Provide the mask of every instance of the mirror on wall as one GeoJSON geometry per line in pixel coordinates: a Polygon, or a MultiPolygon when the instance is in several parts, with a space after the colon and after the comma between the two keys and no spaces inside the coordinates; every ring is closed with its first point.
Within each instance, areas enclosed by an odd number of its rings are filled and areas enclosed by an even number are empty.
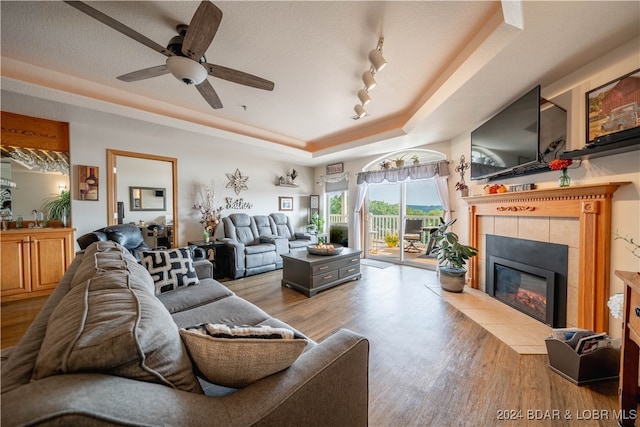
{"type": "Polygon", "coordinates": [[[177,159],[169,157],[107,149],[107,206],[108,224],[112,225],[120,223],[133,223],[140,228],[145,239],[151,243],[152,237],[148,235],[148,224],[161,224],[165,226],[163,232],[171,247],[177,247],[177,223],[173,221],[177,216],[177,159]]]}
{"type": "Polygon", "coordinates": [[[129,187],[130,199],[130,210],[135,211],[166,211],[166,188],[138,187],[129,187]]]}

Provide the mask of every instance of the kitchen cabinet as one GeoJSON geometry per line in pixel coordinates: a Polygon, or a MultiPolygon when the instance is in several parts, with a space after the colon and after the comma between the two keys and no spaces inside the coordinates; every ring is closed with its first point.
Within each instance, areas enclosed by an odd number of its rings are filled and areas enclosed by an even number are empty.
{"type": "Polygon", "coordinates": [[[0,232],[0,288],[0,294],[3,302],[46,295],[50,294],[66,271],[74,257],[74,228],[49,228],[33,229],[12,229],[0,232]]]}

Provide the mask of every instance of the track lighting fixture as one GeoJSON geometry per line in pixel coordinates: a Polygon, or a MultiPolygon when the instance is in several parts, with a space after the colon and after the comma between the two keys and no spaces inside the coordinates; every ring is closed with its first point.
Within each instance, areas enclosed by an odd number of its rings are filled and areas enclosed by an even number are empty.
{"type": "Polygon", "coordinates": [[[362,105],[360,104],[356,104],[354,108],[354,110],[356,113],[357,119],[363,118],[363,117],[367,115],[367,114],[362,105]]]}
{"type": "Polygon", "coordinates": [[[371,98],[368,94],[368,92],[364,89],[362,89],[358,91],[357,95],[362,105],[363,106],[367,105],[371,100],[371,98]]]}
{"type": "Polygon", "coordinates": [[[365,86],[365,90],[368,91],[372,90],[377,84],[377,83],[374,78],[372,73],[369,71],[365,71],[362,76],[362,79],[365,86]]]}
{"type": "Polygon", "coordinates": [[[357,104],[354,108],[356,115],[353,119],[356,120],[365,117],[368,113],[364,110],[364,106],[368,104],[371,100],[368,92],[376,87],[377,83],[374,77],[376,73],[382,70],[387,64],[387,62],[382,55],[382,47],[384,39],[380,37],[376,48],[369,52],[368,58],[371,65],[369,70],[365,71],[362,75],[362,80],[365,87],[356,93],[361,104],[357,104]]]}
{"type": "Polygon", "coordinates": [[[372,65],[376,72],[380,72],[387,64],[387,62],[382,55],[381,51],[377,49],[373,49],[369,54],[369,59],[372,65]]]}

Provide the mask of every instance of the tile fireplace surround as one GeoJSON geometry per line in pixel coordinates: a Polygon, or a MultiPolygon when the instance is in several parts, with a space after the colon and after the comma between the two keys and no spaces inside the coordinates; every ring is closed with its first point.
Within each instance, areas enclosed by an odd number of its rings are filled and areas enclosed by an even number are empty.
{"type": "Polygon", "coordinates": [[[479,249],[479,256],[469,260],[469,287],[485,290],[485,235],[490,234],[569,245],[569,260],[567,306],[567,325],[607,332],[609,316],[606,304],[609,298],[611,226],[611,209],[613,194],[620,186],[629,182],[615,182],[567,187],[549,188],[518,192],[465,197],[468,207],[470,244],[479,249]]]}

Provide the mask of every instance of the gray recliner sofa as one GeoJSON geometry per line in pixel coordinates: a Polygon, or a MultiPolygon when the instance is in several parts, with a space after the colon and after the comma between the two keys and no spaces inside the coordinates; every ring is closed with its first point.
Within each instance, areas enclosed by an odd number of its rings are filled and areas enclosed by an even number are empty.
{"type": "Polygon", "coordinates": [[[287,215],[280,213],[271,213],[269,217],[271,221],[272,229],[273,234],[286,239],[290,251],[306,249],[307,246],[315,242],[314,237],[307,233],[296,232],[293,227],[290,219],[287,215]]]}
{"type": "Polygon", "coordinates": [[[192,355],[185,351],[178,329],[205,323],[260,326],[295,329],[272,317],[212,278],[212,266],[207,260],[194,263],[200,282],[155,295],[150,275],[125,248],[113,242],[97,242],[78,254],[18,345],[2,353],[9,358],[2,363],[1,422],[2,427],[33,425],[55,426],[66,425],[97,426],[151,425],[176,426],[366,426],[368,421],[368,341],[362,335],[341,329],[318,344],[309,338],[303,353],[288,368],[265,377],[241,389],[228,388],[207,382],[191,364],[192,355]],[[104,333],[85,333],[87,328],[96,328],[104,333]],[[43,376],[43,367],[57,366],[43,376]],[[177,387],[177,372],[183,384],[177,387]]]}
{"type": "Polygon", "coordinates": [[[281,213],[273,213],[269,215],[256,215],[252,216],[242,213],[236,213],[222,219],[225,237],[221,241],[229,246],[229,268],[232,279],[239,278],[282,268],[283,262],[281,255],[291,251],[304,249],[315,241],[310,234],[295,232],[288,216],[281,213]]]}
{"type": "Polygon", "coordinates": [[[229,247],[229,267],[231,278],[238,278],[275,270],[282,267],[282,260],[278,254],[288,252],[286,240],[273,234],[269,220],[267,216],[252,216],[242,213],[235,213],[222,218],[225,237],[220,240],[229,247]]]}

